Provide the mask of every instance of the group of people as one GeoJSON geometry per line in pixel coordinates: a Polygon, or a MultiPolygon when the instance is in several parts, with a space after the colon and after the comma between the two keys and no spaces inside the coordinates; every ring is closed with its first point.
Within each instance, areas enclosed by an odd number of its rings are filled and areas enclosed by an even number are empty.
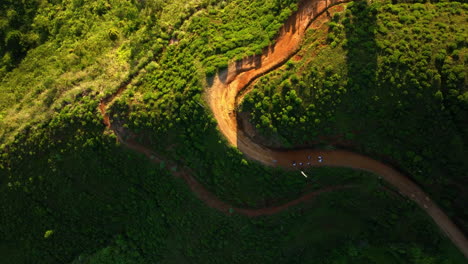
{"type": "MultiPolygon", "coordinates": [[[[311,164],[310,159],[311,161],[311,157],[310,155],[307,157],[309,161],[308,162],[304,164],[303,162],[296,163],[295,161],[292,162],[292,166],[296,167],[297,165],[301,166],[305,165],[310,166],[311,164]]],[[[323,158],[322,156],[318,156],[318,162],[321,163],[323,162],[323,158]]]]}

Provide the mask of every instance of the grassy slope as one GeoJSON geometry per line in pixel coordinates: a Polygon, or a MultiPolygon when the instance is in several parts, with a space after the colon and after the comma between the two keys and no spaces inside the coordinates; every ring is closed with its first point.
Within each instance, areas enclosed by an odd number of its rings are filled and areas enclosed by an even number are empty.
{"type": "MultiPolygon", "coordinates": [[[[314,188],[342,183],[360,183],[360,188],[344,192],[327,194],[309,206],[299,206],[278,215],[253,219],[237,216],[225,216],[206,207],[190,193],[185,183],[171,177],[168,172],[147,162],[142,156],[123,150],[115,141],[115,137],[105,132],[97,109],[100,90],[74,97],[53,112],[51,120],[24,131],[14,141],[3,148],[0,166],[1,201],[0,210],[0,254],[7,263],[208,263],[303,263],[312,262],[331,263],[345,259],[359,263],[382,263],[379,259],[386,259],[391,263],[418,263],[422,257],[434,262],[463,263],[463,257],[441,237],[438,231],[419,210],[390,193],[382,192],[381,185],[374,177],[342,169],[318,169],[310,171],[315,177],[314,188]],[[44,238],[46,230],[54,230],[50,237],[44,238]]],[[[224,199],[247,206],[262,206],[265,200],[276,202],[299,195],[294,190],[310,187],[301,176],[244,162],[240,153],[225,146],[207,112],[199,105],[203,82],[206,66],[222,67],[226,60],[245,52],[255,53],[274,36],[274,30],[267,27],[278,22],[278,15],[288,13],[270,8],[274,1],[255,1],[251,4],[233,1],[201,12],[195,20],[182,25],[177,35],[181,43],[170,47],[156,61],[145,68],[146,73],[113,107],[113,119],[123,118],[136,132],[141,132],[156,149],[197,171],[197,177],[224,199]],[[232,32],[258,30],[260,22],[253,20],[263,12],[271,12],[258,39],[239,40],[232,32]],[[205,22],[219,19],[223,22],[217,26],[205,22]],[[224,55],[223,46],[228,46],[231,53],[224,55]],[[226,40],[214,40],[218,34],[226,40]]],[[[39,48],[30,52],[16,71],[18,77],[22,66],[26,72],[39,48]]],[[[127,74],[140,64],[127,59],[128,69],[121,71],[127,74]]],[[[149,43],[146,48],[136,52],[135,59],[144,54],[153,43],[149,43]]],[[[117,85],[109,84],[102,92],[115,90],[117,85]]],[[[163,30],[160,37],[167,40],[171,37],[163,30]]],[[[147,43],[135,35],[136,43],[147,43]]],[[[37,78],[27,77],[28,82],[35,82],[37,78]]],[[[38,63],[48,64],[39,56],[38,63]]],[[[31,84],[25,84],[24,92],[31,84]]]]}
{"type": "Polygon", "coordinates": [[[1,75],[0,90],[0,142],[5,143],[10,142],[15,135],[27,126],[43,123],[60,110],[63,106],[71,103],[81,96],[92,93],[101,96],[114,92],[121,83],[134,74],[156,56],[162,46],[168,42],[175,28],[197,9],[205,7],[208,1],[193,1],[183,4],[176,1],[152,1],[146,4],[124,1],[100,0],[102,1],[65,1],[59,4],[52,1],[43,1],[38,4],[33,16],[25,27],[29,29],[28,34],[41,36],[43,40],[37,47],[30,49],[25,57],[17,66],[1,75]],[[171,19],[162,21],[161,14],[172,13],[171,19]]]}

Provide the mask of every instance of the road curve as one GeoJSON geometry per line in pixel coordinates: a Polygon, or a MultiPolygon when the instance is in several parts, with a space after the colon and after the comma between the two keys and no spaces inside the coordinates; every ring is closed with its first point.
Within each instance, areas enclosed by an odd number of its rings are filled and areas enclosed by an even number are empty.
{"type": "MultiPolygon", "coordinates": [[[[308,201],[321,194],[334,191],[352,188],[357,186],[351,185],[333,186],[314,191],[306,194],[296,199],[281,205],[256,209],[240,208],[235,207],[221,200],[209,191],[192,176],[194,174],[188,167],[185,167],[171,171],[173,176],[183,179],[194,194],[208,206],[226,214],[238,213],[250,217],[255,217],[267,215],[272,215],[280,212],[292,206],[308,201]]],[[[177,165],[169,160],[164,159],[147,147],[135,141],[136,135],[122,126],[119,122],[111,122],[107,110],[109,103],[115,99],[118,93],[100,102],[98,109],[103,117],[103,122],[107,128],[114,132],[119,142],[126,147],[134,151],[145,155],[151,162],[159,164],[165,162],[168,168],[177,168],[177,165]]]]}
{"type": "Polygon", "coordinates": [[[435,203],[414,183],[407,177],[390,166],[381,162],[357,153],[341,150],[331,150],[327,151],[310,149],[282,151],[273,150],[260,145],[254,142],[237,126],[236,109],[243,96],[250,91],[245,89],[258,77],[282,65],[299,50],[301,41],[307,28],[316,17],[325,12],[331,7],[347,1],[327,0],[303,0],[299,5],[297,12],[290,17],[280,31],[276,42],[265,50],[263,55],[246,58],[241,61],[233,63],[223,72],[214,78],[213,83],[206,92],[210,107],[218,123],[219,129],[231,145],[236,147],[249,158],[268,166],[279,166],[293,169],[292,162],[307,164],[309,155],[314,166],[346,167],[371,172],[379,176],[392,185],[404,196],[412,200],[428,214],[444,233],[460,250],[468,259],[468,242],[463,233],[435,203]],[[318,155],[323,157],[323,163],[316,162],[318,155]]]}

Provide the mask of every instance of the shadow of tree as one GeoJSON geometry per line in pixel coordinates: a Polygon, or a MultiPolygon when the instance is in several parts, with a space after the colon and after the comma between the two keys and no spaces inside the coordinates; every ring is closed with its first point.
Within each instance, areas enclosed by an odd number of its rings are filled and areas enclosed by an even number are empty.
{"type": "Polygon", "coordinates": [[[343,46],[347,53],[346,60],[347,64],[348,80],[346,86],[349,95],[342,99],[346,102],[342,105],[346,105],[350,124],[346,127],[354,127],[358,129],[369,126],[373,127],[378,124],[370,124],[366,119],[366,124],[362,123],[363,118],[358,118],[371,112],[374,106],[368,103],[364,104],[361,102],[371,102],[371,97],[377,94],[377,51],[376,36],[377,18],[376,20],[377,10],[375,5],[370,5],[365,1],[358,1],[348,4],[346,15],[343,21],[346,42],[343,46]],[[356,98],[363,98],[357,102],[356,98]]]}
{"type": "Polygon", "coordinates": [[[349,81],[348,82],[348,87],[351,91],[372,90],[376,85],[377,57],[377,47],[375,39],[376,17],[377,11],[375,7],[368,5],[366,1],[357,1],[348,5],[348,12],[343,22],[347,43],[344,48],[347,50],[347,64],[349,81]]]}

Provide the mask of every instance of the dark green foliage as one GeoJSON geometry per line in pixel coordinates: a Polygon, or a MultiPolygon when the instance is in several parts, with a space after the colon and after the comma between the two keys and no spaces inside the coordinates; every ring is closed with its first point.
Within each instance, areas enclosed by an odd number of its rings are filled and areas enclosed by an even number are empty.
{"type": "Polygon", "coordinates": [[[274,216],[251,219],[234,214],[225,215],[205,207],[181,181],[139,155],[121,148],[115,144],[115,138],[101,133],[102,126],[96,116],[85,114],[96,106],[96,100],[66,109],[47,127],[29,133],[26,140],[15,143],[9,150],[15,157],[3,152],[1,173],[8,178],[1,192],[0,245],[4,263],[158,263],[162,262],[179,263],[308,263],[312,260],[330,264],[342,258],[356,262],[379,263],[378,259],[391,260],[395,263],[419,263],[418,259],[423,258],[450,263],[462,263],[463,257],[454,251],[419,209],[412,203],[403,201],[379,182],[375,177],[342,169],[314,169],[307,173],[315,176],[316,185],[338,182],[360,184],[360,188],[322,195],[309,205],[302,205],[274,216]],[[87,133],[67,134],[70,129],[87,133]],[[37,142],[41,153],[33,153],[37,142]],[[27,254],[14,254],[14,248],[27,254]],[[47,230],[54,230],[46,239],[47,230]],[[84,114],[70,116],[72,112],[84,114]]]}
{"type": "Polygon", "coordinates": [[[14,1],[6,0],[0,2],[0,79],[8,71],[12,69],[17,64],[30,48],[34,47],[41,43],[45,37],[40,35],[39,32],[34,32],[31,30],[33,26],[33,21],[39,5],[39,1],[34,0],[30,1],[14,1]]]}

